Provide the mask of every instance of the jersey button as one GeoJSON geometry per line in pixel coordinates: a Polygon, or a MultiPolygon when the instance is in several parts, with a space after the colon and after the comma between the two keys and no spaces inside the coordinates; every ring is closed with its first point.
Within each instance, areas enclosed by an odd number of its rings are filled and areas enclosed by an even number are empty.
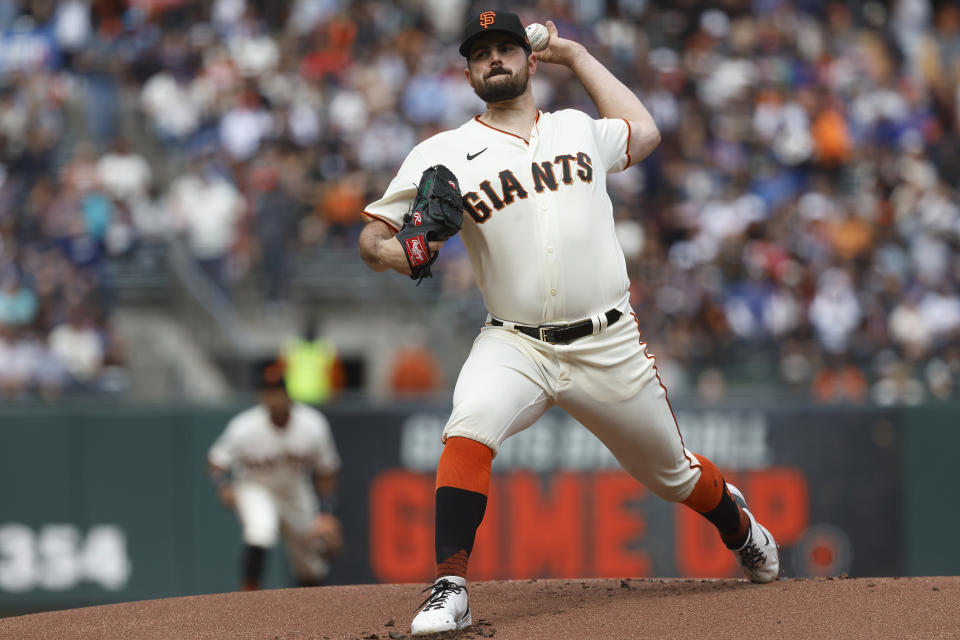
{"type": "Polygon", "coordinates": [[[557,291],[556,289],[552,289],[550,290],[551,296],[555,296],[557,295],[557,291]]]}
{"type": "Polygon", "coordinates": [[[552,246],[548,246],[547,248],[547,252],[549,253],[553,253],[554,250],[552,246]]]}

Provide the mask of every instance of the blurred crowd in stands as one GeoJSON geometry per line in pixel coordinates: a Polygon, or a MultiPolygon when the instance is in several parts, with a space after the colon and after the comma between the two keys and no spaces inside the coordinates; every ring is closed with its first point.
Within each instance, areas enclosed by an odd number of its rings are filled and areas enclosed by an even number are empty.
{"type": "MultiPolygon", "coordinates": [[[[377,198],[415,142],[469,119],[483,107],[463,78],[463,61],[455,51],[465,17],[490,7],[518,11],[525,22],[555,20],[562,34],[582,42],[644,100],[664,139],[649,160],[609,179],[637,311],[670,393],[719,402],[740,386],[774,381],[824,402],[913,403],[958,397],[960,374],[960,10],[955,2],[927,0],[723,0],[709,4],[688,0],[543,0],[480,3],[472,0],[103,0],[0,0],[0,390],[7,395],[93,388],[106,369],[123,365],[124,350],[110,322],[114,302],[102,262],[152,243],[181,239],[203,270],[227,295],[251,280],[266,303],[282,303],[298,257],[309,251],[338,252],[353,261],[363,205],[377,198]]],[[[540,109],[595,108],[567,70],[543,65],[532,82],[540,109]]],[[[477,299],[466,254],[454,239],[436,264],[442,297],[477,299]]]]}

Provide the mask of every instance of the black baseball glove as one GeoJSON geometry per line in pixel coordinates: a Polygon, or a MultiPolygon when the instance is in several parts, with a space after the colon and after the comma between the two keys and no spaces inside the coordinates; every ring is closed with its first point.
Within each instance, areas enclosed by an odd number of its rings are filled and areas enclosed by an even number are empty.
{"type": "Polygon", "coordinates": [[[411,278],[420,281],[424,278],[431,276],[431,266],[439,254],[430,252],[428,242],[433,241],[441,241],[450,238],[461,229],[463,216],[462,199],[456,176],[443,165],[439,164],[426,169],[423,173],[409,212],[403,218],[403,225],[396,235],[403,247],[411,270],[411,278]]]}

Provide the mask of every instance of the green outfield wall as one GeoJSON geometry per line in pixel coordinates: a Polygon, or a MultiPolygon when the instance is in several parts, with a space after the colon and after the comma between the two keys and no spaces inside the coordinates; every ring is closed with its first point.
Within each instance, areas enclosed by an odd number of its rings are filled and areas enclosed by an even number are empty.
{"type": "MultiPolygon", "coordinates": [[[[231,416],[248,405],[178,407],[85,403],[68,405],[0,407],[0,613],[10,614],[114,602],[230,591],[238,584],[239,528],[232,513],[220,506],[206,477],[205,452],[231,416]]],[[[956,476],[949,457],[960,448],[960,404],[908,408],[676,408],[687,447],[711,458],[745,491],[753,509],[783,544],[786,575],[948,575],[960,573],[960,550],[954,542],[960,518],[951,495],[956,476]]],[[[551,411],[530,429],[507,442],[495,462],[490,505],[470,568],[474,579],[609,576],[735,576],[737,567],[699,516],[649,495],[621,471],[599,442],[560,411],[551,411]],[[555,532],[547,545],[541,535],[544,526],[555,532]]],[[[426,582],[432,573],[433,471],[441,449],[439,434],[450,407],[417,404],[389,405],[338,404],[325,407],[344,462],[340,510],[348,541],[330,576],[330,583],[426,582]]],[[[270,555],[268,587],[291,585],[280,550],[270,555]]]]}
{"type": "Polygon", "coordinates": [[[955,492],[959,487],[957,455],[960,450],[960,404],[942,404],[905,409],[902,414],[902,423],[907,434],[901,459],[902,473],[905,479],[903,486],[903,519],[905,524],[906,566],[909,575],[960,575],[960,550],[957,543],[960,526],[960,500],[955,492]]]}

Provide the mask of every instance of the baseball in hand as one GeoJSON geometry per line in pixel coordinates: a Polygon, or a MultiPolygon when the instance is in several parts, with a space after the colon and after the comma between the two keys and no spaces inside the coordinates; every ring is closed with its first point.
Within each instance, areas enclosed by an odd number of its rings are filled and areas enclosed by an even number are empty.
{"type": "Polygon", "coordinates": [[[525,27],[526,33],[531,47],[533,51],[540,51],[546,48],[549,42],[549,33],[547,29],[543,24],[537,23],[533,23],[525,27]]]}

